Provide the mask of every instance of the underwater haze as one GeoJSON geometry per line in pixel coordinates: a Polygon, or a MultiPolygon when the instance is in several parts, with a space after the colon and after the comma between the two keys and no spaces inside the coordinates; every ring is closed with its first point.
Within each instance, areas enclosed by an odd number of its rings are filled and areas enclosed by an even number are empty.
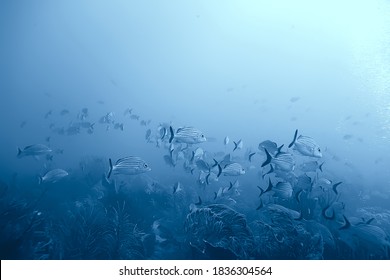
{"type": "Polygon", "coordinates": [[[1,120],[0,154],[0,259],[390,259],[390,253],[390,20],[390,3],[384,0],[364,1],[253,0],[237,1],[87,1],[7,1],[0,2],[1,120]]]}

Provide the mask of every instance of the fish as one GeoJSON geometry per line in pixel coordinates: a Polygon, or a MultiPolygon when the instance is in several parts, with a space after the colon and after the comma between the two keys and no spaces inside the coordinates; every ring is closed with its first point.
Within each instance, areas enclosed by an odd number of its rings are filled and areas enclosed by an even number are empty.
{"type": "Polygon", "coordinates": [[[122,123],[115,123],[114,128],[115,129],[120,129],[122,132],[124,129],[124,124],[122,123]]]}
{"type": "Polygon", "coordinates": [[[300,170],[304,172],[316,172],[317,170],[321,170],[319,171],[323,172],[322,167],[324,163],[323,161],[321,164],[316,161],[308,161],[310,162],[306,162],[302,163],[299,167],[299,171],[300,170]]]}
{"type": "Polygon", "coordinates": [[[176,162],[173,159],[171,155],[164,155],[163,158],[166,164],[172,167],[175,167],[176,166],[176,162]]]}
{"type": "Polygon", "coordinates": [[[20,128],[23,128],[27,123],[27,121],[22,121],[20,124],[20,128]]]}
{"type": "Polygon", "coordinates": [[[53,169],[45,174],[44,176],[39,176],[39,184],[46,183],[54,183],[65,177],[69,175],[68,172],[62,169],[53,169]]]}
{"type": "Polygon", "coordinates": [[[150,141],[151,133],[152,133],[151,129],[148,129],[145,134],[145,139],[149,142],[150,141]]]}
{"type": "Polygon", "coordinates": [[[137,115],[134,114],[129,117],[133,120],[139,120],[140,117],[141,116],[137,115]]]}
{"type": "MultiPolygon", "coordinates": [[[[242,164],[236,163],[231,163],[226,165],[225,166],[225,167],[221,169],[221,173],[226,176],[238,176],[246,174],[245,173],[245,169],[240,165],[242,164]]],[[[220,165],[219,166],[220,168],[220,165]]]]}
{"type": "Polygon", "coordinates": [[[254,152],[252,153],[250,153],[248,158],[249,158],[250,163],[252,158],[256,153],[254,152]]]}
{"type": "Polygon", "coordinates": [[[36,144],[27,146],[22,150],[19,148],[18,149],[17,157],[20,158],[26,156],[32,156],[36,157],[48,154],[52,152],[52,149],[42,144],[36,144]]]}
{"type": "Polygon", "coordinates": [[[262,173],[262,178],[263,180],[265,176],[274,172],[274,169],[272,165],[270,165],[270,170],[267,172],[263,174],[262,173]]]}
{"type": "Polygon", "coordinates": [[[243,142],[241,138],[238,142],[233,141],[235,148],[234,146],[233,152],[237,149],[242,149],[243,145],[243,142]]]}
{"type": "Polygon", "coordinates": [[[229,137],[227,135],[224,139],[224,144],[225,146],[228,145],[229,141],[229,137]]]}
{"type": "Polygon", "coordinates": [[[207,141],[206,137],[205,136],[201,131],[195,128],[191,127],[185,127],[179,128],[175,133],[174,131],[171,125],[170,128],[169,126],[171,137],[170,135],[169,143],[172,143],[173,140],[180,143],[195,144],[201,143],[207,141]]]}
{"type": "Polygon", "coordinates": [[[173,194],[174,194],[182,190],[181,185],[181,183],[180,182],[176,182],[173,187],[173,194]]]}
{"type": "Polygon", "coordinates": [[[290,172],[294,170],[295,168],[295,162],[293,157],[291,154],[283,152],[278,153],[275,157],[272,157],[267,150],[268,149],[264,149],[266,153],[267,158],[260,167],[263,167],[271,163],[275,165],[275,169],[281,170],[283,171],[290,172]]]}
{"type": "Polygon", "coordinates": [[[61,117],[62,116],[69,114],[69,110],[65,109],[63,109],[60,113],[61,117]]]}
{"type": "Polygon", "coordinates": [[[124,114],[124,116],[129,115],[133,114],[132,113],[133,108],[132,110],[132,108],[127,108],[124,112],[123,116],[124,114]]]}
{"type": "Polygon", "coordinates": [[[50,116],[52,115],[52,110],[49,110],[44,116],[45,120],[46,119],[50,116]]]}
{"type": "Polygon", "coordinates": [[[147,163],[144,160],[139,157],[135,156],[129,156],[117,160],[117,161],[114,166],[110,157],[109,161],[109,165],[110,167],[109,172],[107,178],[110,178],[111,174],[115,174],[134,175],[143,173],[151,171],[151,169],[147,163]]]}
{"type": "Polygon", "coordinates": [[[276,155],[276,154],[281,152],[281,148],[282,149],[284,145],[281,145],[279,148],[275,142],[268,140],[262,141],[264,142],[259,143],[258,148],[260,151],[264,151],[266,149],[272,155],[276,155]]]}
{"type": "Polygon", "coordinates": [[[298,150],[302,155],[320,158],[322,157],[322,153],[320,148],[313,138],[306,136],[301,135],[297,137],[298,133],[298,129],[296,129],[293,140],[289,145],[288,148],[290,148],[294,146],[294,149],[298,150]]]}
{"type": "Polygon", "coordinates": [[[293,190],[291,184],[287,182],[278,182],[273,188],[274,193],[275,191],[274,195],[283,199],[287,199],[291,197],[292,197],[293,190]]]}
{"type": "Polygon", "coordinates": [[[300,97],[291,97],[290,100],[291,103],[298,102],[296,101],[300,100],[300,97]]]}

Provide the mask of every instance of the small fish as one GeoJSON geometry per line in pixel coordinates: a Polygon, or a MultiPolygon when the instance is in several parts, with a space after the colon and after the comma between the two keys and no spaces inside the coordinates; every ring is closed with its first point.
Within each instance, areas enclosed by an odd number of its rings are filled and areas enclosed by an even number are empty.
{"type": "Polygon", "coordinates": [[[132,115],[129,117],[133,120],[139,120],[140,116],[138,115],[132,115]]]}
{"type": "Polygon", "coordinates": [[[207,140],[204,134],[199,130],[195,128],[191,127],[184,127],[177,129],[176,134],[174,131],[172,127],[172,126],[169,127],[171,135],[169,141],[170,144],[175,138],[175,141],[181,143],[194,144],[201,143],[207,141],[207,140]]]}
{"type": "Polygon", "coordinates": [[[233,152],[237,149],[242,149],[243,145],[243,142],[241,138],[238,142],[233,141],[235,148],[234,146],[233,152]]]}
{"type": "Polygon", "coordinates": [[[268,140],[262,141],[264,142],[259,143],[258,148],[260,151],[264,151],[266,149],[272,155],[276,155],[276,154],[281,152],[281,150],[284,145],[281,145],[279,148],[275,142],[268,140]]]}
{"type": "Polygon", "coordinates": [[[291,103],[298,102],[296,101],[300,100],[300,97],[291,97],[290,100],[291,103]]]}
{"type": "Polygon", "coordinates": [[[145,134],[145,139],[148,141],[150,141],[151,131],[151,129],[148,129],[145,134]]]}
{"type": "Polygon", "coordinates": [[[124,116],[129,115],[133,114],[132,113],[132,110],[134,109],[128,108],[124,111],[124,116]]]}
{"type": "Polygon", "coordinates": [[[124,129],[124,124],[122,123],[115,123],[114,128],[115,129],[120,129],[122,132],[124,129]]]}
{"type": "Polygon", "coordinates": [[[176,182],[173,187],[173,194],[174,194],[182,190],[181,185],[181,183],[180,182],[176,182]]]}
{"type": "Polygon", "coordinates": [[[39,176],[39,184],[46,183],[54,183],[65,177],[69,175],[65,170],[61,169],[55,169],[48,172],[43,176],[39,176]]]}
{"type": "Polygon", "coordinates": [[[290,148],[294,145],[294,149],[298,150],[302,155],[320,158],[322,157],[322,153],[320,148],[316,143],[313,138],[306,136],[301,135],[297,137],[298,132],[298,128],[295,132],[293,141],[290,143],[288,147],[290,148]]]}
{"type": "Polygon", "coordinates": [[[23,128],[27,123],[27,121],[22,121],[20,125],[20,128],[23,128]]]}
{"type": "Polygon", "coordinates": [[[141,120],[140,123],[141,126],[147,126],[147,122],[145,120],[141,120]]]}
{"type": "Polygon", "coordinates": [[[139,157],[133,156],[130,156],[119,159],[113,166],[111,158],[110,160],[109,158],[109,165],[110,167],[109,172],[107,178],[111,178],[110,177],[113,171],[115,175],[116,174],[135,175],[151,171],[151,169],[147,163],[142,159],[139,157]]]}
{"type": "Polygon", "coordinates": [[[278,153],[275,157],[272,157],[267,150],[268,149],[264,149],[266,153],[267,158],[260,167],[263,167],[271,163],[275,165],[275,169],[281,170],[283,171],[290,172],[294,170],[295,168],[295,162],[293,157],[291,154],[283,152],[278,153]]]}
{"type": "Polygon", "coordinates": [[[347,134],[343,136],[343,140],[349,140],[353,138],[354,137],[350,134],[347,134]]]}
{"type": "Polygon", "coordinates": [[[323,161],[320,165],[318,162],[319,161],[308,161],[310,162],[305,162],[300,165],[299,168],[301,171],[306,172],[315,172],[319,169],[322,173],[322,167],[324,163],[323,161]]]}
{"type": "Polygon", "coordinates": [[[237,176],[244,175],[245,173],[245,169],[238,163],[232,163],[225,165],[226,166],[222,169],[221,173],[226,176],[237,176]]]}
{"type": "Polygon", "coordinates": [[[38,156],[45,155],[52,152],[52,150],[48,147],[42,144],[33,144],[35,145],[26,146],[22,151],[19,147],[17,157],[20,158],[26,156],[38,156]]]}
{"type": "Polygon", "coordinates": [[[60,113],[61,117],[62,116],[69,114],[69,110],[65,109],[63,109],[60,113]]]}
{"type": "Polygon", "coordinates": [[[47,112],[44,116],[45,119],[49,118],[48,117],[52,115],[52,110],[51,110],[47,112]]]}
{"type": "Polygon", "coordinates": [[[227,135],[224,139],[224,144],[225,146],[228,145],[229,141],[229,137],[227,135]]]}

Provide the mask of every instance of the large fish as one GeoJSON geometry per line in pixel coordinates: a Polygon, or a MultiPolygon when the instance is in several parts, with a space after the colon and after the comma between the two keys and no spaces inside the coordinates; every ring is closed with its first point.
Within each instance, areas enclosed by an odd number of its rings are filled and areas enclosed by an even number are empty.
{"type": "Polygon", "coordinates": [[[68,176],[68,172],[62,169],[53,169],[45,174],[44,176],[39,176],[39,184],[44,183],[54,183],[67,176],[68,176]]]}
{"type": "Polygon", "coordinates": [[[110,169],[107,178],[109,178],[114,171],[114,174],[134,175],[144,173],[150,171],[151,171],[151,169],[147,163],[142,159],[139,157],[133,156],[129,156],[119,159],[113,166],[111,158],[109,161],[110,169]]]}
{"type": "Polygon", "coordinates": [[[26,146],[22,151],[19,147],[17,157],[20,158],[26,156],[33,156],[35,157],[44,155],[48,154],[52,152],[52,149],[42,144],[33,144],[35,145],[26,146]]]}
{"type": "Polygon", "coordinates": [[[290,148],[294,145],[294,149],[298,150],[302,155],[320,158],[322,157],[322,153],[320,148],[313,138],[306,136],[301,135],[297,137],[298,133],[297,129],[295,132],[293,141],[290,143],[288,147],[290,148]]]}
{"type": "Polygon", "coordinates": [[[170,127],[170,131],[171,135],[169,141],[170,144],[174,140],[179,143],[194,144],[201,143],[207,141],[207,140],[204,134],[199,130],[195,128],[191,127],[185,127],[179,128],[175,133],[172,127],[171,125],[170,127]]]}

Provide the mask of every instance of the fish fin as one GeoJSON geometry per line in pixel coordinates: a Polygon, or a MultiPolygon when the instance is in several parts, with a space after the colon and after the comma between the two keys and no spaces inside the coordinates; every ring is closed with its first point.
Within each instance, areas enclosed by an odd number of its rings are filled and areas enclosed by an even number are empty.
{"type": "Polygon", "coordinates": [[[337,186],[341,184],[343,182],[339,182],[335,184],[332,186],[332,188],[336,195],[338,194],[337,187],[337,186]]]}
{"type": "Polygon", "coordinates": [[[277,154],[281,153],[281,149],[285,146],[284,145],[283,143],[281,146],[277,148],[277,154]]]}
{"type": "Polygon", "coordinates": [[[169,143],[171,143],[174,137],[174,132],[172,126],[170,126],[170,131],[171,135],[169,141],[169,143]]]}
{"type": "Polygon", "coordinates": [[[249,160],[251,163],[251,158],[257,153],[252,152],[254,153],[249,154],[249,160]]]}
{"type": "Polygon", "coordinates": [[[107,178],[107,179],[110,178],[111,174],[113,170],[113,167],[111,158],[109,158],[109,162],[110,168],[107,178]]]}
{"type": "Polygon", "coordinates": [[[270,163],[272,159],[272,157],[269,153],[265,147],[264,150],[266,154],[267,157],[266,162],[265,160],[261,166],[262,167],[266,166],[266,165],[270,164],[270,163]]]}
{"type": "Polygon", "coordinates": [[[260,190],[259,198],[260,197],[261,197],[264,192],[264,190],[259,186],[256,187],[260,190]]]}
{"type": "Polygon", "coordinates": [[[371,223],[375,218],[373,216],[372,218],[366,221],[366,223],[367,225],[371,223]]]}
{"type": "Polygon", "coordinates": [[[229,182],[229,186],[228,190],[230,190],[233,186],[232,182],[229,182]]]}
{"type": "Polygon", "coordinates": [[[267,192],[271,191],[273,187],[273,185],[269,177],[269,183],[267,188],[264,192],[264,193],[267,192]]]}
{"type": "Polygon", "coordinates": [[[343,217],[345,222],[343,226],[338,229],[340,230],[347,229],[351,227],[351,225],[349,221],[345,216],[344,214],[343,217]]]}
{"type": "Polygon", "coordinates": [[[206,177],[206,182],[208,186],[209,184],[209,180],[210,172],[206,177]]]}
{"type": "Polygon", "coordinates": [[[18,146],[17,150],[18,149],[17,157],[21,157],[22,153],[22,151],[18,146]]]}
{"type": "Polygon", "coordinates": [[[322,167],[325,162],[324,162],[319,165],[319,169],[322,173],[323,172],[322,167]]]}
{"type": "Polygon", "coordinates": [[[298,129],[296,129],[293,140],[289,145],[288,148],[291,148],[294,144],[296,140],[298,132],[298,129]]]}
{"type": "Polygon", "coordinates": [[[219,164],[218,161],[217,162],[214,158],[213,161],[214,159],[214,164],[210,167],[212,168],[218,165],[219,164]]]}
{"type": "Polygon", "coordinates": [[[261,209],[263,207],[263,203],[261,199],[260,200],[260,205],[255,209],[257,210],[261,209]]]}
{"type": "Polygon", "coordinates": [[[220,164],[218,164],[218,173],[217,177],[218,179],[221,174],[222,172],[222,166],[221,168],[220,164]]]}
{"type": "Polygon", "coordinates": [[[237,148],[238,147],[236,142],[234,140],[233,142],[235,146],[233,150],[233,153],[237,148]]]}
{"type": "Polygon", "coordinates": [[[217,197],[217,192],[214,192],[214,201],[217,197]]]}

